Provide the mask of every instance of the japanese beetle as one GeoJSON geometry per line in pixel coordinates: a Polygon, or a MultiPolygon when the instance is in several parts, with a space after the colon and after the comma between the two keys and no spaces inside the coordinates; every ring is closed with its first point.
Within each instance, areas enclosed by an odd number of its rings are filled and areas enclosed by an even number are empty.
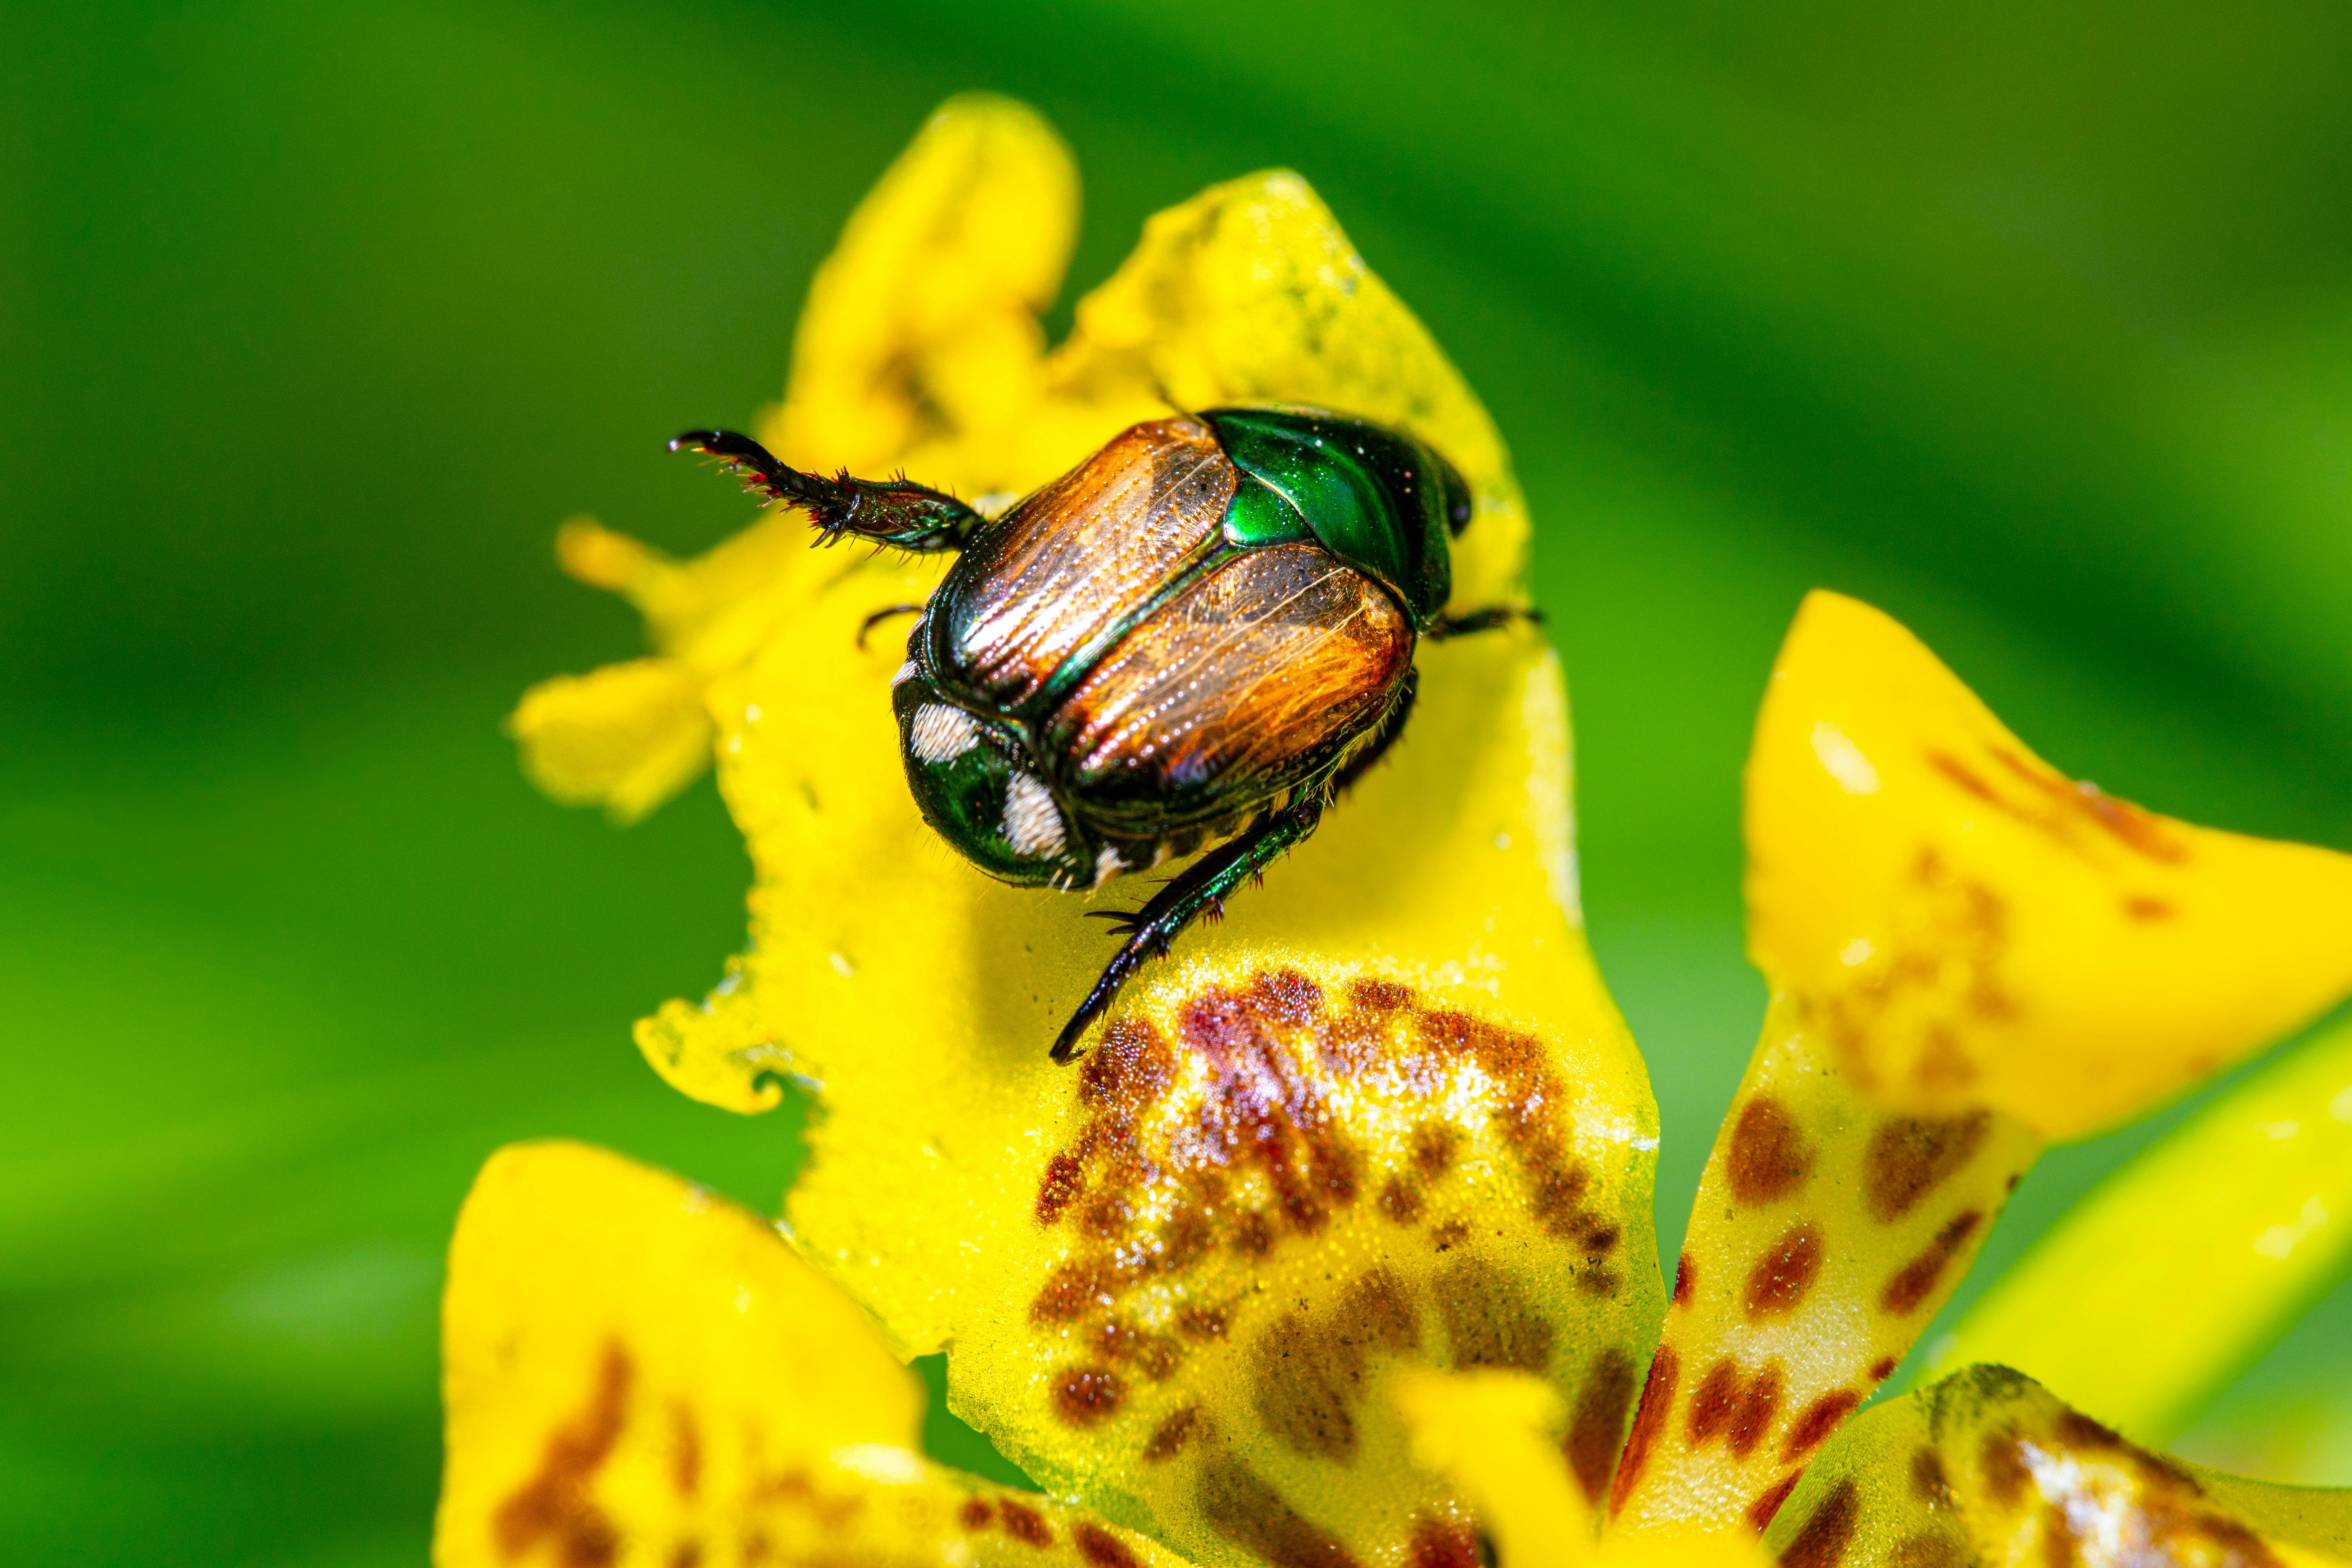
{"type": "Polygon", "coordinates": [[[1449,618],[1450,542],[1470,521],[1471,492],[1452,465],[1410,435],[1323,411],[1284,406],[1222,408],[1133,426],[1061,478],[990,520],[950,495],[911,482],[829,479],[787,468],[746,436],[691,431],[670,443],[721,459],[752,491],[804,510],[827,542],[847,535],[914,552],[960,552],[928,604],[880,611],[919,613],[892,688],[908,779],[925,820],[978,868],[1009,883],[1076,889],[1214,844],[1135,912],[1110,915],[1126,941],[1055,1041],[1054,1059],[1070,1061],[1084,1032],[1148,954],[1163,952],[1188,924],[1313,831],[1328,803],[1395,742],[1413,705],[1417,641],[1486,629],[1529,612],[1502,606],[1449,618]]]}

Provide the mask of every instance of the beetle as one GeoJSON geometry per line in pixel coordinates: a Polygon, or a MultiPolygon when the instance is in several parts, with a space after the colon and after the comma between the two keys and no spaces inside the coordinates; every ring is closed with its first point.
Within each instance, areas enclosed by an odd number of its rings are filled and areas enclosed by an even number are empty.
{"type": "Polygon", "coordinates": [[[1057,1036],[1052,1059],[1072,1061],[1083,1035],[1142,962],[1313,830],[1328,804],[1394,744],[1412,710],[1417,643],[1492,628],[1535,612],[1504,605],[1450,617],[1451,542],[1471,520],[1471,490],[1454,466],[1410,434],[1319,409],[1277,405],[1223,407],[1134,425],[1068,472],[991,519],[950,495],[911,481],[830,478],[789,468],[745,435],[690,430],[669,444],[719,459],[752,492],[805,511],[825,543],[852,537],[910,552],[958,553],[928,603],[878,611],[865,630],[899,612],[918,615],[891,690],[908,784],[925,821],[982,872],[1013,884],[1076,890],[1212,846],[1134,912],[1101,911],[1125,941],[1057,1036]]]}

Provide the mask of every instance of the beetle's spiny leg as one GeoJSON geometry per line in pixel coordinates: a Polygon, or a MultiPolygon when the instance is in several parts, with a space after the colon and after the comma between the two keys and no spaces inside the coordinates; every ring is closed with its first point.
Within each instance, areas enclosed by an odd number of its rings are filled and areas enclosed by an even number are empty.
{"type": "Polygon", "coordinates": [[[1320,802],[1309,799],[1284,810],[1263,813],[1242,834],[1213,849],[1169,881],[1141,909],[1124,915],[1092,910],[1125,922],[1121,930],[1128,938],[1057,1037],[1051,1054],[1055,1062],[1066,1064],[1078,1056],[1078,1043],[1091,1023],[1107,1009],[1123,985],[1148,956],[1164,956],[1181,931],[1212,907],[1222,912],[1223,898],[1286,850],[1310,836],[1321,814],[1320,802]]]}
{"type": "Polygon", "coordinates": [[[1421,634],[1433,642],[1494,629],[1521,621],[1540,626],[1546,619],[1541,610],[1531,605],[1498,605],[1485,608],[1458,616],[1443,616],[1421,634]]]}

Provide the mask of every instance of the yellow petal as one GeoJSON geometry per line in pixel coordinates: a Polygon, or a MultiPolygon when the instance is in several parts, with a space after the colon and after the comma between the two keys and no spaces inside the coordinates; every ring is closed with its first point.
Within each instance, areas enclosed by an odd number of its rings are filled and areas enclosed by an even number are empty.
{"type": "Polygon", "coordinates": [[[2352,1491],[2321,1493],[2201,1474],[2131,1445],[2014,1371],[1980,1365],[1868,1413],[1814,1466],[1767,1537],[1784,1568],[1832,1568],[1891,1563],[1911,1568],[2067,1564],[2100,1568],[2160,1563],[2234,1568],[2342,1562],[2352,1524],[2352,1491]]]}
{"type": "Polygon", "coordinates": [[[1076,168],[1059,136],[1032,110],[1003,98],[968,94],[942,106],[859,207],[814,282],[796,337],[788,399],[762,430],[780,458],[798,465],[878,477],[903,464],[928,483],[972,495],[1034,485],[990,449],[1017,434],[1044,391],[1044,332],[1036,319],[1055,297],[1076,234],[1078,195],[1076,168]]]}
{"type": "MultiPolygon", "coordinates": [[[[1423,649],[1420,706],[1404,741],[1301,847],[1129,991],[1124,1018],[1086,1070],[1053,1068],[1046,1047],[1112,949],[1081,897],[1004,888],[967,867],[925,828],[908,795],[887,693],[898,653],[852,646],[866,613],[928,595],[940,564],[783,554],[730,624],[761,628],[742,662],[711,676],[724,791],[759,868],[751,947],[705,1007],[674,1005],[640,1032],[650,1058],[689,1093],[745,1109],[773,1097],[762,1075],[786,1070],[822,1086],[792,1221],[812,1253],[876,1311],[901,1352],[951,1348],[950,1400],[1024,1467],[1220,1562],[1333,1546],[1380,1559],[1455,1517],[1445,1489],[1409,1466],[1401,1425],[1370,1388],[1389,1364],[1511,1364],[1538,1370],[1569,1402],[1572,1469],[1588,1489],[1604,1487],[1659,1306],[1647,1211],[1654,1119],[1644,1076],[1578,931],[1570,840],[1566,708],[1556,663],[1538,637],[1515,631],[1423,649]]],[[[1160,224],[1110,291],[1157,279],[1142,344],[1103,349],[1083,326],[1020,440],[992,447],[961,424],[873,459],[936,484],[1033,487],[1134,418],[1157,415],[1155,375],[1189,401],[1312,400],[1404,423],[1446,447],[1482,499],[1461,557],[1489,583],[1517,585],[1526,524],[1498,441],[1436,348],[1293,176],[1225,185],[1160,224]],[[1308,332],[1352,348],[1328,363],[1304,349],[1308,332]]],[[[1093,907],[1124,908],[1149,889],[1114,881],[1093,907]]],[[[797,372],[788,411],[819,401],[797,372]]]]}
{"type": "MultiPolygon", "coordinates": [[[[1137,984],[1090,1068],[1052,1068],[1046,1047],[1112,949],[1081,897],[1008,889],[974,872],[924,827],[908,795],[887,693],[898,654],[854,645],[869,612],[927,598],[944,564],[793,551],[774,518],[683,567],[596,539],[569,552],[646,608],[656,645],[702,676],[727,797],[757,866],[751,945],[704,1005],[670,1004],[638,1030],[646,1056],[681,1089],[744,1110],[774,1103],[777,1073],[816,1085],[810,1156],[791,1215],[810,1252],[871,1307],[901,1352],[951,1347],[950,1401],[1032,1472],[1224,1563],[1340,1548],[1379,1561],[1456,1528],[1451,1494],[1409,1465],[1402,1426],[1372,1385],[1391,1364],[1509,1364],[1540,1372],[1571,1410],[1566,1465],[1588,1492],[1604,1489],[1660,1305],[1647,1207],[1655,1118],[1640,1063],[1582,944],[1571,864],[1565,694],[1551,654],[1524,629],[1423,649],[1419,709],[1402,743],[1303,847],[1137,984]]],[[[1518,593],[1527,523],[1499,440],[1444,358],[1295,175],[1236,180],[1160,218],[1049,365],[1033,358],[1034,318],[1066,242],[1058,144],[1023,110],[985,102],[943,111],[861,209],[810,302],[787,401],[766,432],[791,460],[909,475],[971,496],[1034,489],[1174,395],[1199,406],[1244,399],[1312,402],[1402,425],[1445,450],[1470,479],[1479,509],[1457,552],[1456,586],[1486,605],[1518,593]],[[979,236],[1034,239],[1026,271],[978,255],[979,236]]],[[[1090,901],[1126,908],[1150,890],[1129,879],[1090,901]]]]}
{"type": "Polygon", "coordinates": [[[2078,1137],[2136,1113],[2238,1058],[2352,988],[2352,859],[2325,850],[2242,837],[2162,817],[2061,774],[2027,750],[1929,651],[1890,618],[1851,599],[1819,592],[1807,598],[1776,665],[1748,770],[1747,816],[1750,953],[1859,1089],[1918,1114],[1949,1116],[1984,1106],[2008,1112],[2052,1138],[2078,1137]]]}
{"type": "Polygon", "coordinates": [[[2147,1440],[2167,1440],[2202,1402],[2341,1275],[2352,1246],[2352,1024],[2340,1024],[2235,1089],[2137,1158],[2070,1213],[1961,1322],[1945,1364],[1993,1360],[2028,1371],[2062,1395],[2147,1440]]]}
{"type": "Polygon", "coordinates": [[[794,1256],[767,1222],[674,1178],[583,1144],[546,1143],[504,1149],[482,1171],[458,1220],[444,1309],[446,1463],[434,1551],[439,1565],[600,1563],[625,1565],[1002,1563],[1115,1565],[1173,1563],[1147,1544],[1079,1511],[940,1470],[916,1454],[920,1393],[856,1308],[794,1256]]]}
{"type": "Polygon", "coordinates": [[[686,667],[667,658],[645,658],[605,667],[584,677],[560,676],[529,690],[509,721],[528,773],[542,791],[567,804],[603,804],[616,820],[628,823],[645,816],[697,777],[709,763],[713,730],[703,706],[702,682],[686,667]]]}
{"type": "Polygon", "coordinates": [[[1414,1463],[1452,1481],[1475,1510],[1509,1568],[1561,1568],[1591,1561],[1596,1553],[1593,1512],[1578,1494],[1559,1458],[1566,1412],[1550,1386],[1523,1373],[1492,1370],[1464,1373],[1411,1373],[1398,1374],[1391,1392],[1407,1425],[1414,1463]]]}
{"type": "Polygon", "coordinates": [[[1801,1011],[1783,994],[1769,1008],[1762,1038],[1712,1151],[1694,1207],[1659,1352],[1652,1363],[1613,1503],[1618,1526],[1632,1531],[1742,1521],[1751,1532],[1769,1523],[1819,1449],[1896,1365],[1965,1272],[2017,1179],[2041,1148],[2031,1129],[1994,1111],[1927,1119],[1884,1110],[1844,1082],[1825,1047],[1801,1025],[1801,1011]]]}

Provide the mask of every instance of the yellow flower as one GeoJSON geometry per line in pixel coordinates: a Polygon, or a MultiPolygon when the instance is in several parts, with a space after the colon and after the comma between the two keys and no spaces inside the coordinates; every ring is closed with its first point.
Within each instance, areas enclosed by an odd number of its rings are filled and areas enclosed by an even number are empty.
{"type": "MultiPolygon", "coordinates": [[[[1136,984],[1078,1068],[1054,1068],[1045,1047],[1107,953],[1086,899],[993,884],[933,840],[908,799],[887,693],[897,655],[856,640],[871,612],[927,595],[940,564],[808,552],[805,522],[778,511],[696,562],[677,563],[584,521],[566,527],[563,563],[646,611],[655,656],[535,689],[514,717],[528,764],[551,792],[638,816],[714,756],[757,870],[750,945],[710,994],[639,1024],[648,1061],[685,1093],[752,1113],[798,1081],[812,1099],[809,1159],[776,1227],[668,1177],[576,1144],[520,1146],[492,1159],[459,1220],[446,1310],[448,1468],[436,1546],[441,1563],[1036,1562],[1469,1565],[1488,1540],[1511,1562],[1897,1563],[2352,1559],[2352,1502],[2199,1477],[2137,1450],[2015,1374],[1979,1369],[1848,1422],[1947,1298],[2042,1142],[2110,1126],[2236,1059],[2352,986],[2352,860],[2158,818],[2051,770],[1886,616],[1834,595],[1808,600],[1776,667],[1748,777],[1752,952],[1775,986],[1764,1036],[1709,1163],[1669,1300],[1649,1218],[1656,1120],[1643,1068],[1586,951],[1575,888],[1565,694],[1552,654],[1526,628],[1423,647],[1420,705],[1404,742],[1259,889],[1136,984]],[[1010,1493],[925,1462],[903,1356],[946,1350],[950,1404],[1052,1494],[1010,1493]]],[[[1401,426],[1451,457],[1477,497],[1454,566],[1457,606],[1517,596],[1528,523],[1500,440],[1467,387],[1295,174],[1234,180],[1160,216],[1050,353],[1039,326],[1074,234],[1076,175],[1052,131],[1017,104],[968,98],[943,108],[860,210],[812,290],[785,401],[759,433],[789,463],[909,475],[971,498],[1028,491],[1166,404],[1311,403],[1401,426]]],[[[2256,1173],[2277,1188],[2341,1178],[2326,1160],[2256,1173]]],[[[2298,1105],[2334,1080],[2273,1086],[2298,1105]]]]}

